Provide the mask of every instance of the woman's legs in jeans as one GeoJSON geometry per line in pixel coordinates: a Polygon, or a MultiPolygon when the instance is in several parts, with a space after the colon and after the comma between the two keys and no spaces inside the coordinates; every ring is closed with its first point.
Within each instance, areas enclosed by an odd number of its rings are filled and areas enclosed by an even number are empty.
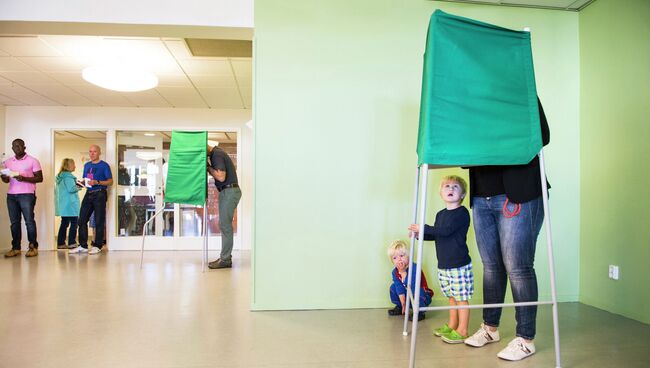
{"type": "Polygon", "coordinates": [[[70,224],[70,226],[68,234],[68,245],[72,245],[77,243],[76,239],[77,233],[77,222],[78,218],[75,216],[71,216],[73,217],[68,217],[70,224]]]}
{"type": "MultiPolygon", "coordinates": [[[[68,226],[70,223],[70,217],[64,216],[62,216],[60,226],[58,231],[57,240],[57,245],[65,245],[65,239],[68,226]]],[[[76,234],[76,229],[75,232],[76,234]]]]}
{"type": "MultiPolygon", "coordinates": [[[[521,204],[521,211],[518,215],[508,219],[503,215],[502,211],[505,200],[505,194],[487,198],[474,197],[473,204],[474,224],[479,251],[484,265],[484,300],[485,304],[503,303],[508,279],[510,279],[514,302],[536,301],[538,296],[537,283],[534,267],[534,259],[537,237],[543,221],[543,209],[541,197],[521,204]]],[[[516,307],[517,335],[526,339],[532,340],[535,336],[536,306],[530,307],[516,307]]],[[[498,327],[502,308],[488,308],[483,310],[484,323],[489,326],[498,327]]],[[[509,210],[513,210],[514,204],[509,204],[509,210]]]]}

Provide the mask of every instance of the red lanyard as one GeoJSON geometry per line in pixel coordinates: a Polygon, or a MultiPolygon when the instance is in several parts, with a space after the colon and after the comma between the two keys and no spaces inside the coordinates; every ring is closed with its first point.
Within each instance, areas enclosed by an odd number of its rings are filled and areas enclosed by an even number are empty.
{"type": "Polygon", "coordinates": [[[516,203],[515,202],[515,207],[513,211],[509,211],[507,207],[509,200],[506,196],[506,200],[505,202],[502,210],[503,214],[506,218],[511,218],[516,216],[520,213],[521,209],[521,205],[516,203]]]}

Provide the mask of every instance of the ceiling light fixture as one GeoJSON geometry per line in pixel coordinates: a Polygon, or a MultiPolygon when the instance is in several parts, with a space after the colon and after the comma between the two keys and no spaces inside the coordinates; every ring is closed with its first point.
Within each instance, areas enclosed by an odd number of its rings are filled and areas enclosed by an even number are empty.
{"type": "Polygon", "coordinates": [[[93,66],[83,69],[82,78],[90,83],[106,89],[122,92],[133,92],[142,91],[154,88],[158,85],[158,78],[152,73],[134,68],[119,66],[93,66]]]}
{"type": "Polygon", "coordinates": [[[144,133],[144,135],[150,137],[154,137],[155,135],[155,133],[144,133]]]}

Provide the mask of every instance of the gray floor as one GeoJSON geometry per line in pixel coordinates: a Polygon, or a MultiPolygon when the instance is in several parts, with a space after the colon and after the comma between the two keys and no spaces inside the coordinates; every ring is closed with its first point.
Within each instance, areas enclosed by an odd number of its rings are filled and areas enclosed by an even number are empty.
{"type": "MultiPolygon", "coordinates": [[[[247,255],[237,257],[233,270],[217,270],[201,273],[200,252],[146,252],[144,271],[138,270],[139,252],[113,252],[99,256],[76,256],[58,252],[42,252],[35,260],[22,257],[0,260],[0,367],[151,367],[161,368],[184,367],[229,367],[384,368],[407,367],[410,338],[401,336],[402,319],[387,316],[385,310],[294,311],[284,312],[249,312],[250,288],[250,269],[247,255]]],[[[562,367],[650,367],[650,326],[577,303],[567,303],[560,306],[562,367]]],[[[445,322],[446,312],[429,312],[426,320],[421,323],[418,338],[417,367],[554,367],[554,357],[550,307],[541,307],[538,322],[537,355],[517,363],[501,361],[495,356],[513,334],[513,309],[506,309],[501,333],[505,341],[480,349],[459,345],[447,345],[432,336],[431,330],[445,322]]],[[[480,312],[474,310],[471,323],[473,330],[480,324],[480,312]]]]}

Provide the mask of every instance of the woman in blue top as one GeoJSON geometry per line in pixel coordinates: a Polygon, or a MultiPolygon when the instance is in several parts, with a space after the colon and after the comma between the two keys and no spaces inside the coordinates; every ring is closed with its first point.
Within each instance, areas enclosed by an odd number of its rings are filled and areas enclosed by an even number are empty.
{"type": "Polygon", "coordinates": [[[71,173],[76,169],[74,160],[66,157],[62,162],[60,170],[56,177],[56,185],[55,190],[56,194],[55,207],[55,216],[61,216],[61,222],[58,233],[57,244],[57,249],[70,249],[76,247],[77,219],[79,214],[80,204],[78,193],[82,187],[77,184],[76,177],[71,173]],[[68,245],[65,244],[67,227],[70,226],[68,234],[68,245]]]}

